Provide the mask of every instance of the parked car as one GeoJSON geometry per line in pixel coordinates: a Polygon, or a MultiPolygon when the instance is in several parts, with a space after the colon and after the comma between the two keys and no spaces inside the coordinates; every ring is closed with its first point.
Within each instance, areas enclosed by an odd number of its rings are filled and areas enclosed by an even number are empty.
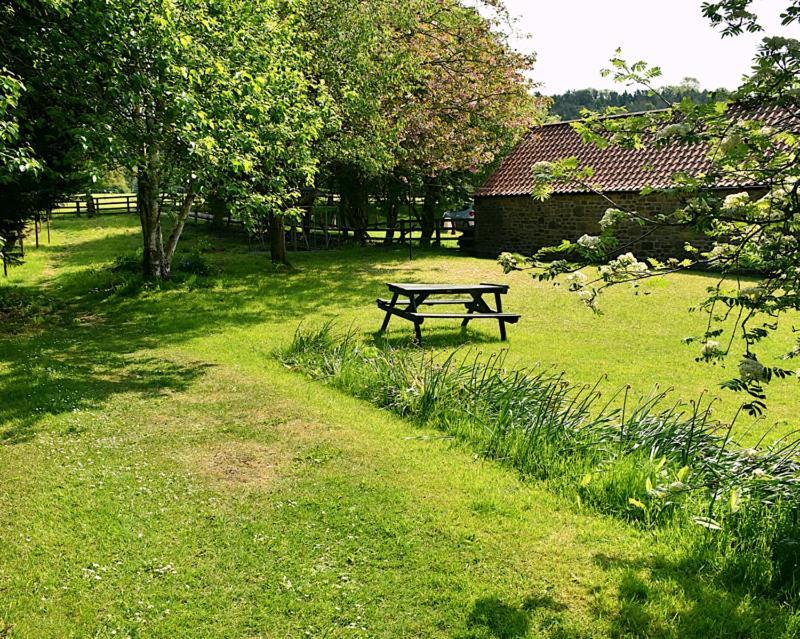
{"type": "Polygon", "coordinates": [[[453,235],[457,231],[467,231],[473,229],[475,224],[475,211],[473,202],[467,202],[461,209],[448,211],[443,214],[444,228],[449,230],[453,235]]]}

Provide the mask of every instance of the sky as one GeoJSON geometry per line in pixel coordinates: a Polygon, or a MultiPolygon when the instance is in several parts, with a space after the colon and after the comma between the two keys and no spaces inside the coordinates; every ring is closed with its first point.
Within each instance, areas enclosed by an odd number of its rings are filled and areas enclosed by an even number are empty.
{"type": "Polygon", "coordinates": [[[767,31],[761,34],[747,34],[723,39],[701,14],[701,0],[505,0],[510,12],[519,18],[516,29],[531,36],[527,38],[514,37],[513,41],[517,49],[538,54],[532,79],[543,84],[538,90],[545,94],[561,93],[567,90],[591,87],[624,90],[623,86],[599,75],[618,46],[622,48],[623,58],[630,61],[643,60],[661,67],[664,74],[657,85],[678,84],[685,77],[697,78],[703,88],[735,88],[749,68],[759,42],[766,35],[788,35],[800,38],[800,26],[796,23],[788,27],[780,26],[779,12],[789,4],[788,0],[755,0],[753,5],[767,31]]]}

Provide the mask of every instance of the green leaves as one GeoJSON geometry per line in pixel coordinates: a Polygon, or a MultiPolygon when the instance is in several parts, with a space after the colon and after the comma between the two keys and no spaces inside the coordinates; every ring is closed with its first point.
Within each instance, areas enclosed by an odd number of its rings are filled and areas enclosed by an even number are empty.
{"type": "MultiPolygon", "coordinates": [[[[638,85],[663,103],[663,110],[628,115],[623,108],[609,108],[602,112],[582,111],[583,120],[572,125],[584,142],[605,149],[614,146],[657,153],[669,147],[702,145],[707,150],[704,167],[676,167],[670,188],[645,187],[641,196],[660,194],[676,202],[674,211],[638,211],[618,205],[614,195],[593,184],[591,167],[580,165],[574,156],[533,166],[533,197],[546,200],[560,184],[571,184],[605,198],[610,205],[600,220],[601,234],[571,238],[538,254],[544,257],[567,255],[572,262],[566,270],[573,274],[584,264],[603,261],[597,282],[579,282],[571,274],[568,287],[595,311],[598,294],[609,286],[627,282],[635,287],[639,280],[693,268],[719,272],[719,283],[700,306],[709,315],[700,361],[718,364],[732,350],[710,339],[718,326],[731,322],[748,355],[748,374],[726,383],[725,388],[751,395],[744,409],[757,416],[766,408],[764,386],[769,380],[796,378],[790,371],[758,364],[754,350],[777,329],[781,317],[800,310],[800,114],[800,41],[787,37],[764,38],[751,74],[728,102],[695,103],[686,95],[670,100],[653,85],[661,70],[642,61],[628,63],[618,49],[604,73],[627,85],[638,85]],[[623,250],[643,250],[662,229],[673,232],[678,228],[704,240],[687,244],[684,253],[645,263],[623,250]],[[739,279],[744,271],[759,280],[734,292],[721,290],[728,277],[739,279]],[[618,235],[625,242],[619,250],[618,235]],[[758,365],[757,379],[751,371],[758,365]]],[[[704,5],[703,12],[728,35],[760,29],[749,0],[728,0],[704,5]]],[[[800,18],[800,11],[792,1],[783,15],[787,24],[800,18]]],[[[543,267],[540,277],[550,279],[566,269],[543,267]]]]}

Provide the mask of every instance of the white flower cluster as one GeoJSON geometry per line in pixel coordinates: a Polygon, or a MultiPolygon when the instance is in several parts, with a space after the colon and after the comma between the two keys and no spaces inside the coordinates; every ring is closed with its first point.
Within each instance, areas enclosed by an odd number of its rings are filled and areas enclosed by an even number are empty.
{"type": "Polygon", "coordinates": [[[752,381],[764,381],[766,378],[766,368],[758,360],[748,357],[744,357],[740,363],[738,368],[741,379],[747,382],[752,381]]]}
{"type": "Polygon", "coordinates": [[[613,226],[620,221],[628,218],[629,214],[619,209],[613,208],[608,208],[604,214],[600,221],[600,227],[605,230],[613,226]]]}
{"type": "Polygon", "coordinates": [[[588,283],[589,279],[584,273],[580,271],[576,271],[565,278],[569,286],[569,290],[574,291],[579,291],[588,283]]]}
{"type": "Polygon", "coordinates": [[[601,266],[599,270],[602,277],[607,280],[612,279],[617,276],[626,275],[640,275],[645,273],[649,270],[648,266],[644,262],[640,262],[632,253],[628,252],[611,261],[606,265],[601,266]]]}
{"type": "Polygon", "coordinates": [[[577,244],[584,248],[590,250],[594,250],[600,247],[601,243],[601,238],[598,236],[593,236],[585,234],[577,240],[577,244]]]}
{"type": "Polygon", "coordinates": [[[728,210],[735,210],[749,203],[750,201],[750,195],[746,192],[739,192],[741,193],[731,194],[726,197],[723,203],[723,209],[728,210]]]}
{"type": "Polygon", "coordinates": [[[659,139],[686,135],[692,131],[691,125],[687,123],[674,123],[666,126],[655,135],[659,139]]]}

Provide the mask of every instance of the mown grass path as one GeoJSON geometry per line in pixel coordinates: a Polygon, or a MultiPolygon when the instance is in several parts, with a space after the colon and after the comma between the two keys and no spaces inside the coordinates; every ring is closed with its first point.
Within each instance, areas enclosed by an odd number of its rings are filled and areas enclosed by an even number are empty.
{"type": "MultiPolygon", "coordinates": [[[[137,246],[131,220],[102,218],[95,221],[64,221],[56,229],[53,248],[42,250],[14,275],[15,285],[51,299],[54,310],[40,327],[0,336],[0,619],[13,626],[10,637],[619,637],[791,637],[800,621],[789,609],[705,581],[690,556],[620,522],[591,515],[459,446],[283,368],[273,355],[306,316],[335,317],[367,328],[378,313],[365,314],[382,282],[407,276],[474,279],[480,262],[428,254],[408,266],[403,252],[349,252],[298,257],[299,273],[270,273],[263,260],[228,242],[214,259],[224,267],[220,276],[153,290],[121,285],[123,277],[104,268],[115,257],[137,246]]],[[[451,331],[434,335],[446,346],[451,331]]]]}

